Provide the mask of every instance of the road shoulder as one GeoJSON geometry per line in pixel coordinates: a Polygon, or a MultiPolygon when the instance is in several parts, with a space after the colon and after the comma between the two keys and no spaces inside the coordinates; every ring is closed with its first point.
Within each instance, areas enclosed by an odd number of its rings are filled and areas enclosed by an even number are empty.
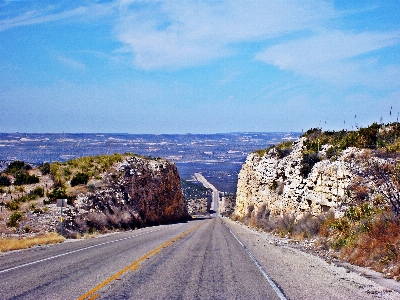
{"type": "Polygon", "coordinates": [[[268,273],[282,288],[287,295],[292,299],[308,298],[341,299],[400,299],[399,288],[400,284],[393,280],[381,279],[373,280],[370,270],[335,262],[328,262],[317,256],[300,250],[290,245],[286,240],[264,232],[259,232],[244,225],[230,220],[226,218],[222,218],[224,222],[232,231],[251,252],[268,273]]]}

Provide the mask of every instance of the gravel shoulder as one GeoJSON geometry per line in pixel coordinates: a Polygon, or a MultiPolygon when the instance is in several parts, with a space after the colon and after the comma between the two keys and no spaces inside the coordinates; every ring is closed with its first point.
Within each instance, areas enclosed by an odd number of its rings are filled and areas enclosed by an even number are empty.
{"type": "Polygon", "coordinates": [[[224,222],[241,241],[255,257],[269,275],[282,289],[289,299],[400,299],[400,283],[390,279],[383,278],[381,274],[368,269],[355,266],[335,260],[324,259],[302,245],[290,243],[289,239],[283,239],[267,233],[254,230],[242,224],[223,218],[224,222]]]}

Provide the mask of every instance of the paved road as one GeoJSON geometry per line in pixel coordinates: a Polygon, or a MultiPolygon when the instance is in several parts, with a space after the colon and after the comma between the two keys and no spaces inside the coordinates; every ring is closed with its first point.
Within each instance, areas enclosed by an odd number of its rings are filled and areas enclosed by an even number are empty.
{"type": "Polygon", "coordinates": [[[220,215],[219,208],[219,191],[209,182],[207,180],[201,173],[195,173],[194,175],[197,181],[201,182],[203,185],[203,186],[212,190],[212,197],[211,210],[212,210],[218,215],[220,215]]]}
{"type": "MultiPolygon", "coordinates": [[[[357,276],[347,278],[345,273],[304,254],[271,244],[266,238],[257,233],[224,218],[215,218],[198,220],[172,225],[160,226],[110,235],[84,241],[72,242],[4,254],[0,255],[0,299],[7,299],[258,299],[376,299],[382,295],[384,289],[373,285],[368,279],[357,276]]],[[[400,299],[399,294],[393,292],[384,294],[387,299],[400,299]]]]}

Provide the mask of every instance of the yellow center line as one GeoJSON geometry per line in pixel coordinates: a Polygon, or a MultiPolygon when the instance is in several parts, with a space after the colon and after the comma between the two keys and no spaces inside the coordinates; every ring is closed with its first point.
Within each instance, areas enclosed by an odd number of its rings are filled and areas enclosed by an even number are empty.
{"type": "Polygon", "coordinates": [[[146,254],[128,266],[113,275],[104,281],[94,288],[77,299],[80,300],[90,300],[95,299],[100,295],[94,293],[96,292],[129,270],[133,271],[139,268],[141,262],[149,258],[150,256],[158,254],[162,249],[167,247],[184,236],[198,228],[201,224],[196,226],[169,240],[146,254]]]}

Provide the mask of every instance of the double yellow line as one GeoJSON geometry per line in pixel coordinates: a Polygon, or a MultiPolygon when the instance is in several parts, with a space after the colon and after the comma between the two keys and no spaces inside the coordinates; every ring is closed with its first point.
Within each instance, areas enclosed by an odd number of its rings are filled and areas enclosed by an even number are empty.
{"type": "Polygon", "coordinates": [[[147,259],[153,255],[158,254],[162,249],[167,247],[176,241],[198,228],[201,224],[196,226],[169,240],[146,254],[131,264],[110,277],[91,290],[86,293],[77,299],[80,300],[90,300],[95,299],[99,296],[96,292],[123,274],[128,271],[133,271],[139,268],[141,262],[147,259]]]}

